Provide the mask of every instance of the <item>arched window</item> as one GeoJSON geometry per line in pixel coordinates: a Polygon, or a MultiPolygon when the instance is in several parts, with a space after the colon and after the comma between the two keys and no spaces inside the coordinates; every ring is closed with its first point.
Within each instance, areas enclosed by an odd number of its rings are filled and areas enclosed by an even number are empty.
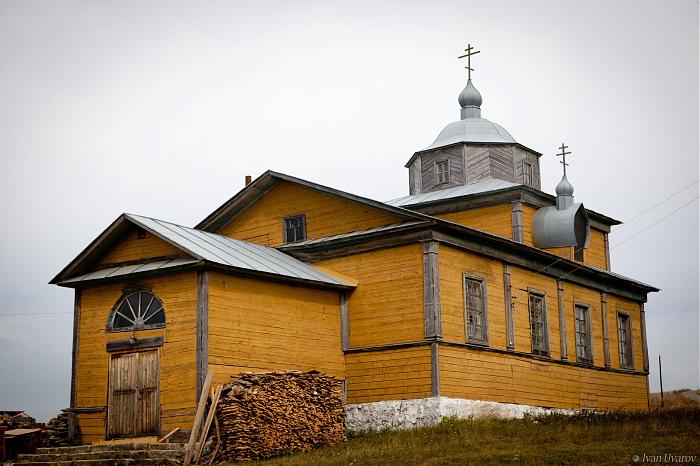
{"type": "Polygon", "coordinates": [[[143,290],[144,291],[134,291],[123,296],[114,308],[109,319],[108,326],[110,330],[124,330],[156,328],[165,326],[165,315],[162,301],[151,292],[143,290]]]}

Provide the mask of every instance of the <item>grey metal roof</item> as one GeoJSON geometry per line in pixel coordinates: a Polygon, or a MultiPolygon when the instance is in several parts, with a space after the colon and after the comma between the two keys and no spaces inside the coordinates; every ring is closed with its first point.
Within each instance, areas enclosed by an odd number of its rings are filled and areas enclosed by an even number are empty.
{"type": "Polygon", "coordinates": [[[189,265],[198,263],[198,259],[183,259],[162,260],[138,264],[114,267],[102,269],[68,279],[61,282],[61,284],[77,283],[114,277],[157,270],[189,265]]]}
{"type": "Polygon", "coordinates": [[[126,218],[199,259],[230,267],[318,282],[335,285],[346,286],[347,284],[332,276],[324,273],[276,249],[211,233],[182,226],[156,219],[128,214],[124,214],[126,218]]]}
{"type": "Polygon", "coordinates": [[[385,202],[387,204],[398,207],[413,205],[476,194],[503,189],[506,189],[522,185],[504,180],[492,178],[486,178],[478,182],[456,187],[433,191],[399,198],[385,202]]]}
{"type": "Polygon", "coordinates": [[[502,126],[483,118],[468,118],[450,123],[442,130],[434,142],[423,150],[428,150],[440,147],[444,147],[452,144],[464,142],[481,143],[507,143],[514,144],[518,142],[502,126]]]}
{"type": "Polygon", "coordinates": [[[319,238],[296,242],[285,246],[282,246],[281,249],[292,249],[298,246],[305,246],[343,239],[349,239],[360,236],[370,235],[374,233],[381,233],[410,227],[420,225],[428,224],[432,222],[425,220],[419,221],[410,221],[380,226],[371,228],[364,230],[357,231],[319,238]]]}

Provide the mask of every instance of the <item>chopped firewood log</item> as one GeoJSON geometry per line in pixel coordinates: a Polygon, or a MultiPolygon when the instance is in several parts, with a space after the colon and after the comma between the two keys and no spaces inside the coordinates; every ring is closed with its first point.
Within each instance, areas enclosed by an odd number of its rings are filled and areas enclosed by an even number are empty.
{"type": "Polygon", "coordinates": [[[216,410],[219,438],[216,461],[244,461],[269,458],[294,452],[308,451],[321,445],[345,441],[344,413],[339,382],[332,377],[326,376],[317,371],[303,372],[279,372],[267,373],[243,373],[233,377],[231,381],[223,386],[216,410]]]}

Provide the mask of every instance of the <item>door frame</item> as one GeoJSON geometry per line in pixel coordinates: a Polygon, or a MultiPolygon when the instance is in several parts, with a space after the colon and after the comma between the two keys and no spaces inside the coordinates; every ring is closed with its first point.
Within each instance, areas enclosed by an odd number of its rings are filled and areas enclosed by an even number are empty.
{"type": "Polygon", "coordinates": [[[107,354],[107,370],[108,374],[107,381],[107,397],[105,423],[105,440],[113,439],[134,438],[153,436],[160,436],[161,430],[161,411],[160,396],[161,362],[161,348],[158,346],[149,347],[132,350],[110,351],[107,354]],[[148,433],[131,435],[110,435],[110,418],[111,384],[112,375],[111,364],[113,358],[130,354],[143,353],[147,352],[157,352],[158,364],[158,371],[156,391],[156,414],[157,420],[155,428],[156,432],[149,434],[148,433]]]}

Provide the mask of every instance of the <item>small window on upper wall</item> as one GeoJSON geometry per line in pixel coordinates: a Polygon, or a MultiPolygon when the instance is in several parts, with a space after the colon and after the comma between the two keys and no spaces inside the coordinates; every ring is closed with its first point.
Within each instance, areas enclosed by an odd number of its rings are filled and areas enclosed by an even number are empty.
{"type": "Polygon", "coordinates": [[[523,176],[523,184],[530,186],[532,186],[533,182],[533,166],[530,162],[524,161],[523,162],[522,168],[523,176]]]}
{"type": "Polygon", "coordinates": [[[532,353],[547,356],[549,355],[549,346],[546,309],[546,296],[543,292],[529,291],[529,312],[531,331],[532,353]]]}
{"type": "Polygon", "coordinates": [[[285,243],[291,243],[301,241],[306,239],[305,215],[298,215],[296,216],[288,217],[284,219],[284,237],[285,243]]]}
{"type": "Polygon", "coordinates": [[[464,282],[465,314],[467,340],[469,342],[483,344],[488,344],[487,312],[485,283],[483,279],[464,275],[464,282]]]}
{"type": "Polygon", "coordinates": [[[449,161],[447,160],[436,162],[436,184],[441,184],[449,182],[449,161]]]}
{"type": "Polygon", "coordinates": [[[576,346],[577,362],[583,364],[593,364],[592,345],[592,337],[591,326],[590,309],[587,305],[575,304],[575,338],[576,346]]]}
{"type": "Polygon", "coordinates": [[[632,369],[634,368],[633,359],[630,315],[622,312],[618,312],[617,322],[618,332],[620,363],[620,368],[632,369]]]}

